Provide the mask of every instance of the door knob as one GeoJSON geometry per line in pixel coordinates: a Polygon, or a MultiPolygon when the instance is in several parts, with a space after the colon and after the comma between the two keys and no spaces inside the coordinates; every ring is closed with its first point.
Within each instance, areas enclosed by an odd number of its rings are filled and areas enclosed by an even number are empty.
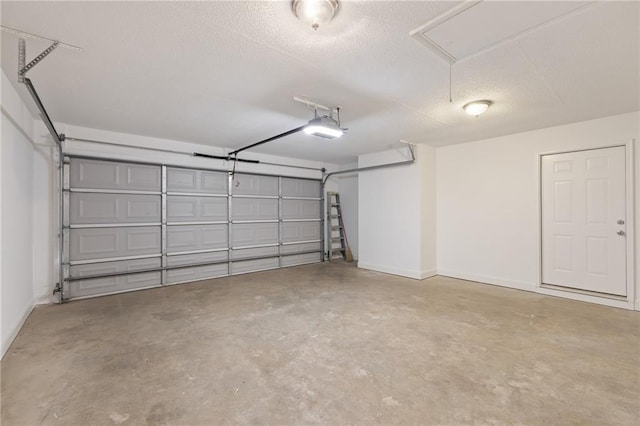
{"type": "Polygon", "coordinates": [[[620,219],[618,221],[617,219],[617,224],[620,225],[624,225],[625,221],[624,223],[624,220],[620,219]]]}
{"type": "Polygon", "coordinates": [[[617,235],[624,236],[625,234],[625,232],[621,230],[619,230],[618,232],[617,230],[617,235]]]}

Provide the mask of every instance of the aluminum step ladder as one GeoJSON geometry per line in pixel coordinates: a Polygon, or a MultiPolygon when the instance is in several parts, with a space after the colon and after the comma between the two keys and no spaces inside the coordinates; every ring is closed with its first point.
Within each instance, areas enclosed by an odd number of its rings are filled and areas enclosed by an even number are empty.
{"type": "Polygon", "coordinates": [[[341,210],[339,193],[335,192],[327,192],[327,206],[326,210],[327,218],[327,231],[328,253],[327,257],[329,261],[341,258],[350,263],[353,259],[347,240],[341,210]]]}

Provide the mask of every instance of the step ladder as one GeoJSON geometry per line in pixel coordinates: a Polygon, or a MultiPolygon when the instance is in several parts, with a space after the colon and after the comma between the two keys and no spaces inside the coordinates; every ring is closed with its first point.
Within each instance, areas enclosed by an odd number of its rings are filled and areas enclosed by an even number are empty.
{"type": "Polygon", "coordinates": [[[346,236],[341,210],[339,193],[335,192],[327,192],[327,207],[326,211],[327,217],[327,231],[328,253],[328,260],[343,258],[345,261],[350,262],[353,260],[346,236]]]}

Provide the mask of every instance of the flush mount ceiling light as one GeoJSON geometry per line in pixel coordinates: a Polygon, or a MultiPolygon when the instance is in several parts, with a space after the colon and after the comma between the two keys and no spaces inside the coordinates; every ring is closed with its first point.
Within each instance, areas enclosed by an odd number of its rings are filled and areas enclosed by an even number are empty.
{"type": "Polygon", "coordinates": [[[468,113],[466,114],[472,115],[477,117],[486,111],[493,102],[486,100],[480,100],[478,101],[474,101],[466,104],[462,108],[468,113]]]}
{"type": "Polygon", "coordinates": [[[304,132],[309,135],[330,139],[340,138],[344,132],[342,128],[340,128],[338,121],[328,116],[320,116],[312,119],[304,128],[304,132]]]}
{"type": "Polygon", "coordinates": [[[338,0],[293,0],[292,5],[292,11],[296,17],[306,23],[310,24],[313,29],[317,30],[319,26],[332,20],[339,10],[339,5],[338,0]]]}

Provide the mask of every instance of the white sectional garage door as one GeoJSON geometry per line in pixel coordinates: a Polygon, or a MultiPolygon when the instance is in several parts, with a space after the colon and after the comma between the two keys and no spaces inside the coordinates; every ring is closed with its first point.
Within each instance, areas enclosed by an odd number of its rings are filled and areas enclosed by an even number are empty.
{"type": "Polygon", "coordinates": [[[65,299],[93,296],[322,261],[321,185],[319,180],[252,174],[237,173],[232,180],[226,171],[204,170],[73,157],[65,165],[64,220],[65,247],[63,259],[66,282],[62,291],[65,299]]]}

